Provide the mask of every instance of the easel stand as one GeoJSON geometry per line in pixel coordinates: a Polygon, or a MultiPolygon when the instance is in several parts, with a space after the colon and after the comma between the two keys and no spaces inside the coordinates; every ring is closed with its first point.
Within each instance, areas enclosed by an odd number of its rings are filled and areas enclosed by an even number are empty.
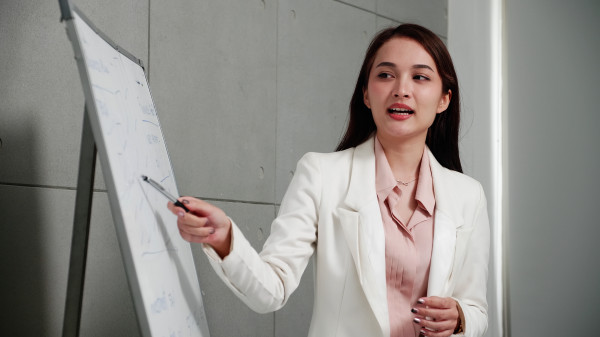
{"type": "Polygon", "coordinates": [[[97,151],[89,119],[87,108],[84,108],[84,115],[78,176],[72,239],[68,279],[65,310],[63,325],[63,337],[74,337],[79,336],[84,285],[90,223],[93,191],[93,186],[95,174],[96,155],[97,151]]]}
{"type": "Polygon", "coordinates": [[[62,16],[60,21],[65,21],[67,35],[72,44],[85,99],[81,147],[63,328],[63,337],[78,337],[80,332],[85,276],[96,160],[97,155],[101,158],[109,203],[135,310],[139,330],[144,337],[161,336],[181,336],[208,337],[209,333],[191,248],[179,235],[173,226],[165,224],[165,218],[172,222],[172,214],[164,206],[164,201],[146,195],[144,186],[128,183],[146,174],[164,177],[164,184],[177,191],[172,168],[141,60],[121,48],[95,27],[91,21],[67,0],[59,0],[62,16]],[[165,303],[167,295],[180,300],[171,301],[157,310],[152,310],[152,303],[165,303]],[[143,127],[126,127],[138,121],[144,123],[143,127]],[[131,198],[120,198],[119,189],[131,198]],[[123,213],[131,214],[133,209],[136,216],[125,218],[123,213]],[[119,158],[138,158],[131,162],[119,158]],[[118,126],[119,132],[108,132],[118,126]],[[145,254],[152,254],[153,259],[147,259],[145,254]],[[147,142],[149,136],[157,142],[147,142]],[[135,227],[141,231],[128,230],[135,227]]]}

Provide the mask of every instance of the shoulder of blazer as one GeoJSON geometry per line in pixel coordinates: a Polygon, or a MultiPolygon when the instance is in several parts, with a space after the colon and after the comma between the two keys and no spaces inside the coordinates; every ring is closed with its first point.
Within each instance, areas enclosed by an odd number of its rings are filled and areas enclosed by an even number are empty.
{"type": "Polygon", "coordinates": [[[308,165],[312,167],[316,165],[319,169],[320,174],[324,175],[324,181],[329,182],[329,178],[338,180],[338,178],[347,182],[350,177],[354,163],[355,155],[357,148],[363,147],[364,143],[355,148],[350,148],[340,151],[330,152],[326,153],[312,152],[305,153],[298,162],[298,166],[308,165]]]}
{"type": "Polygon", "coordinates": [[[339,199],[345,203],[350,209],[359,209],[366,201],[376,197],[375,184],[374,137],[371,138],[354,148],[328,153],[320,153],[310,152],[304,155],[298,164],[298,167],[306,166],[314,168],[313,174],[319,174],[321,179],[327,187],[324,192],[333,199],[339,199]]]}
{"type": "Polygon", "coordinates": [[[464,211],[465,207],[469,208],[479,206],[485,199],[482,186],[478,181],[462,173],[445,168],[436,160],[432,153],[428,150],[431,166],[436,204],[436,208],[446,213],[458,215],[458,213],[464,211]]]}
{"type": "Polygon", "coordinates": [[[351,148],[341,151],[329,152],[325,153],[317,152],[308,152],[303,155],[299,162],[308,161],[318,161],[322,164],[326,165],[333,164],[342,164],[352,159],[355,149],[356,148],[351,148]]]}

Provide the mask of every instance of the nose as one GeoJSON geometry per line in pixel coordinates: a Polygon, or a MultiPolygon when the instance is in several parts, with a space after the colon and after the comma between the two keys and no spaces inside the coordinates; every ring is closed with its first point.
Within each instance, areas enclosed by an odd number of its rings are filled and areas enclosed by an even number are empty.
{"type": "Polygon", "coordinates": [[[399,97],[407,98],[410,97],[411,88],[410,85],[410,81],[402,79],[398,79],[394,88],[394,97],[398,98],[399,97]]]}

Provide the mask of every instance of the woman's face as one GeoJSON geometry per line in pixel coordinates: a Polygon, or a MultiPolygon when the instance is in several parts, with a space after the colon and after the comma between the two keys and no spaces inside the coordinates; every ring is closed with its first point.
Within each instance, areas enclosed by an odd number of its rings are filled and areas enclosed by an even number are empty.
{"type": "Polygon", "coordinates": [[[369,75],[367,88],[363,92],[365,105],[371,110],[377,129],[378,138],[383,142],[415,140],[425,142],[427,131],[435,119],[436,114],[443,112],[448,107],[452,92],[442,93],[442,81],[433,59],[419,43],[411,39],[402,37],[396,37],[385,43],[376,54],[372,68],[369,75]]]}

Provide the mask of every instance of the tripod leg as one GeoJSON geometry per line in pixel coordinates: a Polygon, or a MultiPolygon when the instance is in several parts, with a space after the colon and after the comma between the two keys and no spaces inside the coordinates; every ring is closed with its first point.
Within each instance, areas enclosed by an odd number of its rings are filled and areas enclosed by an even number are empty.
{"type": "Polygon", "coordinates": [[[71,249],[67,289],[65,311],[63,326],[63,337],[75,337],[79,335],[84,283],[91,213],[96,156],[96,148],[87,110],[87,107],[84,111],[84,116],[76,197],[71,249]]]}

